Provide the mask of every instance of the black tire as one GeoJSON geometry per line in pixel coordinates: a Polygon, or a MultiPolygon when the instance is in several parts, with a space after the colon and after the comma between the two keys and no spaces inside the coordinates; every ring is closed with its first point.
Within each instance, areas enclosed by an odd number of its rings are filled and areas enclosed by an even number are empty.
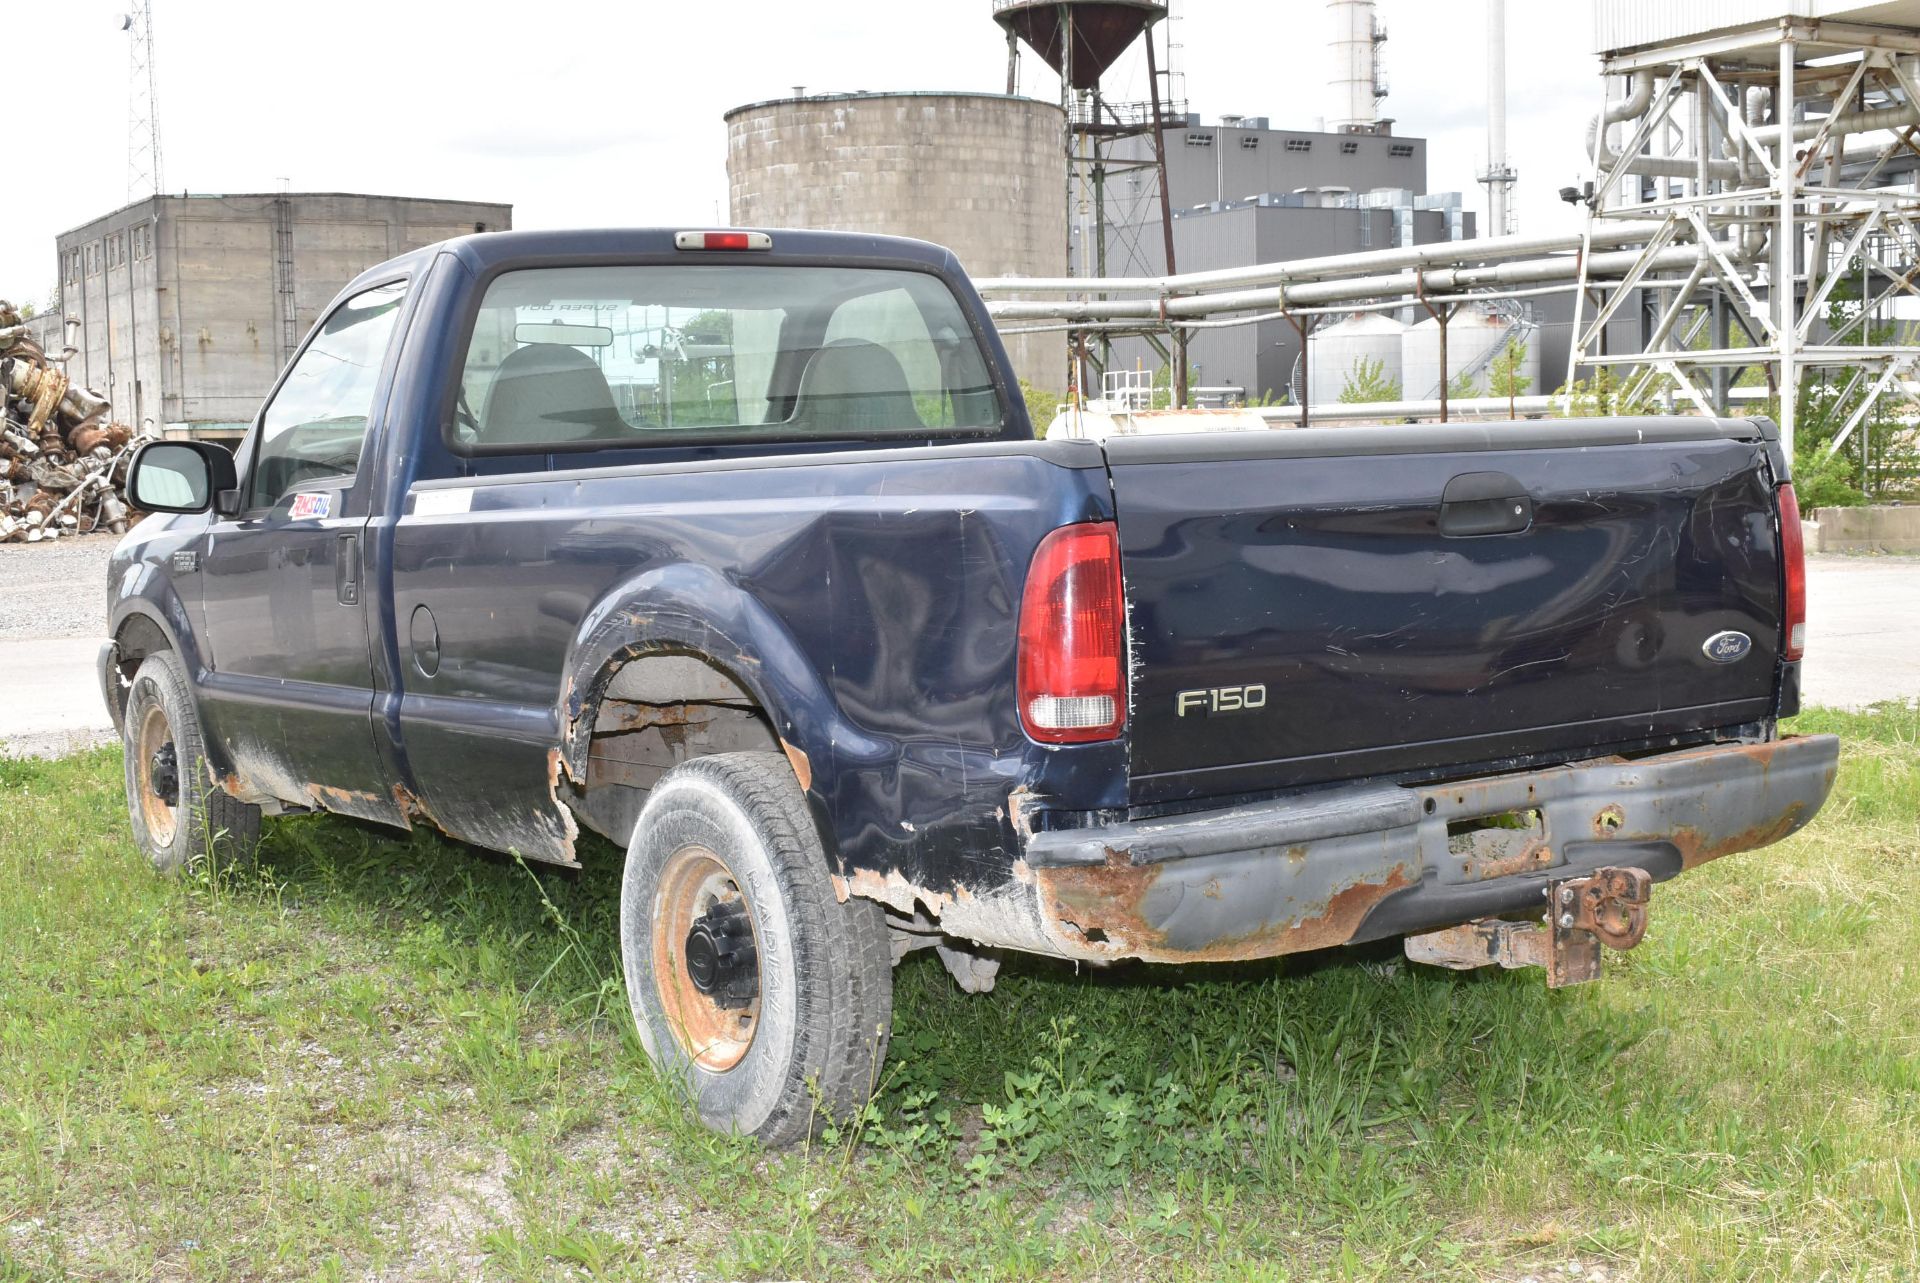
{"type": "Polygon", "coordinates": [[[262,815],[259,807],[238,801],[215,786],[204,753],[204,737],[192,696],[176,655],[160,651],[143,660],[127,692],[123,731],[126,794],[134,840],[158,872],[177,873],[198,856],[211,856],[222,862],[251,856],[258,842],[262,815]]]}
{"type": "Polygon", "coordinates": [[[785,1146],[811,1136],[827,1121],[845,1121],[863,1107],[879,1078],[891,1022],[891,955],[884,913],[873,901],[836,901],[824,853],[800,788],[785,757],[745,751],[697,759],[670,771],[651,791],[629,846],[623,879],[620,932],[626,987],[640,1040],[657,1067],[686,1086],[702,1122],[718,1131],[753,1135],[769,1146],[785,1146]],[[750,938],[755,957],[750,975],[735,953],[713,954],[691,939],[689,923],[702,924],[729,949],[750,938]],[[723,968],[706,972],[706,984],[730,977],[718,992],[701,991],[688,946],[723,968]]]}

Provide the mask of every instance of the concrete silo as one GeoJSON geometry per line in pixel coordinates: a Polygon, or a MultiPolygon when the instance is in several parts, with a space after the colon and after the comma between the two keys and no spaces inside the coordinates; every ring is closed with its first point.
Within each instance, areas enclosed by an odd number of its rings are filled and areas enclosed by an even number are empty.
{"type": "MultiPolygon", "coordinates": [[[[1061,107],[1025,98],[981,93],[859,93],[797,97],[749,104],[726,113],[731,222],[748,227],[806,227],[915,237],[951,247],[971,276],[1066,276],[1067,270],[1065,119],[1061,107]]],[[[1020,376],[1040,388],[1061,392],[1066,378],[1066,342],[1062,333],[1008,337],[1007,347],[1020,376]]]]}

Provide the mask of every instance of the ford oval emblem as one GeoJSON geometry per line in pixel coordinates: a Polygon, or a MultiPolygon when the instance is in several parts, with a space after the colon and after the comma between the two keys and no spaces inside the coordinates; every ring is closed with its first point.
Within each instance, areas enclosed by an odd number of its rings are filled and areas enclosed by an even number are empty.
{"type": "Polygon", "coordinates": [[[1737,631],[1722,631],[1708,638],[1702,648],[1706,656],[1714,662],[1724,664],[1736,662],[1747,655],[1752,647],[1752,642],[1748,635],[1737,631]]]}

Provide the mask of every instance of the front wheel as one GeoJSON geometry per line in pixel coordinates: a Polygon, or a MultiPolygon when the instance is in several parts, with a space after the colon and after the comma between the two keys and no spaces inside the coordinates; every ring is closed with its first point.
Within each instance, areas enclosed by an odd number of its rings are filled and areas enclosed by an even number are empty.
{"type": "Polygon", "coordinates": [[[879,1077],[891,1020],[891,957],[883,911],[871,901],[834,899],[825,855],[788,762],[776,753],[732,753],[694,760],[671,771],[652,790],[629,845],[622,886],[621,941],[626,987],[641,1043],[656,1066],[686,1084],[703,1123],[717,1130],[750,1134],[775,1147],[805,1139],[823,1122],[845,1120],[863,1106],[879,1077]]]}
{"type": "Polygon", "coordinates": [[[172,652],[161,651],[144,659],[128,691],[124,720],[125,787],[134,839],[157,871],[173,874],[201,854],[231,859],[250,855],[258,841],[261,823],[260,809],[231,797],[214,784],[205,758],[203,732],[180,662],[172,652]]]}

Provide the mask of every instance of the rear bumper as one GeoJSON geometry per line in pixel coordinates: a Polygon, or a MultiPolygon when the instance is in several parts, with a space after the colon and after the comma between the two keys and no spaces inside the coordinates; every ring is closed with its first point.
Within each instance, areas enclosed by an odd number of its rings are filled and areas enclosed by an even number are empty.
{"type": "Polygon", "coordinates": [[[1643,867],[1659,882],[1714,858],[1775,843],[1809,822],[1824,803],[1837,772],[1839,742],[1834,736],[1809,736],[1759,743],[1724,744],[1629,761],[1610,759],[1442,785],[1372,786],[1106,827],[1034,834],[1027,843],[1022,880],[1029,880],[1048,952],[1074,957],[1183,962],[1253,959],[1432,930],[1490,916],[1542,908],[1547,884],[1607,866],[1643,867]],[[1476,818],[1513,813],[1539,817],[1531,829],[1448,833],[1476,818]]]}

